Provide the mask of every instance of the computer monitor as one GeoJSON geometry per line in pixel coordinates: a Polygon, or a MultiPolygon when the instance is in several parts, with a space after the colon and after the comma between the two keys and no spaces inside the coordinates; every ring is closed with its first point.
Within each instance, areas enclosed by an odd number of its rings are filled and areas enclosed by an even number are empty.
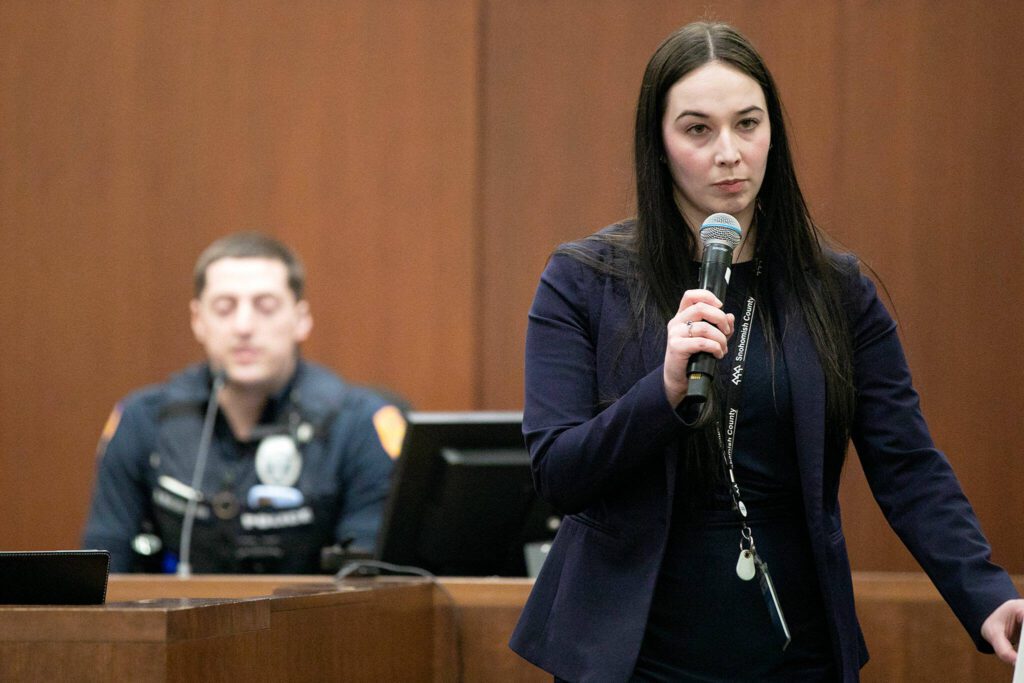
{"type": "Polygon", "coordinates": [[[410,412],[401,456],[398,460],[377,546],[377,558],[385,562],[416,567],[443,576],[531,576],[525,556],[528,549],[537,557],[539,548],[554,538],[561,516],[535,493],[521,430],[522,414],[515,412],[410,412]]]}

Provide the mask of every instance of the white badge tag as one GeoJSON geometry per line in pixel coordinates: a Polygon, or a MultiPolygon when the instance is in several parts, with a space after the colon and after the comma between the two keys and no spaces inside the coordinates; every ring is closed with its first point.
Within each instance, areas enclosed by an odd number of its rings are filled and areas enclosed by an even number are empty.
{"type": "Polygon", "coordinates": [[[257,474],[262,484],[291,487],[298,481],[302,466],[302,458],[295,442],[290,436],[278,434],[266,437],[259,444],[255,458],[255,466],[257,474]]]}
{"type": "Polygon", "coordinates": [[[749,549],[744,549],[740,552],[736,566],[736,572],[738,577],[744,581],[749,581],[753,579],[755,575],[755,565],[753,552],[749,549]]]}

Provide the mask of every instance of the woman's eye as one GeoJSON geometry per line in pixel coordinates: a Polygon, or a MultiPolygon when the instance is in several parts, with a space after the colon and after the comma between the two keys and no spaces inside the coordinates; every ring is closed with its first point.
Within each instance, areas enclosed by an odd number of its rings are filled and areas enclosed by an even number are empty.
{"type": "Polygon", "coordinates": [[[708,126],[704,124],[696,124],[686,129],[686,133],[693,135],[699,135],[703,134],[708,130],[708,126]]]}
{"type": "Polygon", "coordinates": [[[756,118],[745,118],[740,121],[738,125],[743,130],[749,130],[755,128],[760,122],[760,120],[756,118]]]}

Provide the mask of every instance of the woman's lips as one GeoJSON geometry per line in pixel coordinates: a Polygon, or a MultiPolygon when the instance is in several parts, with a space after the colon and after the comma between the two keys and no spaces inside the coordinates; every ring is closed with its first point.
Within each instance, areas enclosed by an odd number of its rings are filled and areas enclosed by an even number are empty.
{"type": "Polygon", "coordinates": [[[718,188],[728,193],[736,193],[742,190],[746,181],[741,179],[734,179],[732,180],[723,181],[713,184],[718,188]]]}

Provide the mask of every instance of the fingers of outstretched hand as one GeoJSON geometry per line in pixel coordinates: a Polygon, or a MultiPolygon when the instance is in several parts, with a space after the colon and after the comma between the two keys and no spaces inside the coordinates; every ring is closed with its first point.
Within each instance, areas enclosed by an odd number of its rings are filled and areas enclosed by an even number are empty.
{"type": "Polygon", "coordinates": [[[1014,599],[1001,604],[984,622],[981,629],[982,635],[992,646],[997,658],[1012,665],[1016,662],[1017,654],[1013,643],[1019,639],[1022,621],[1024,621],[1024,599],[1014,599]]]}

